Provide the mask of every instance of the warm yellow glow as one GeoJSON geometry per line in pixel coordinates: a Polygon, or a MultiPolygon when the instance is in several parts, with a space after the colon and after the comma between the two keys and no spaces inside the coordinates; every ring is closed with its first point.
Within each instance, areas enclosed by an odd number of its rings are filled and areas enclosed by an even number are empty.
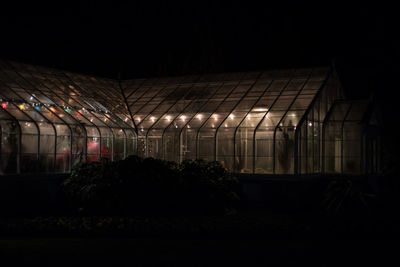
{"type": "Polygon", "coordinates": [[[167,121],[171,121],[171,117],[170,116],[166,116],[167,121]]]}
{"type": "Polygon", "coordinates": [[[199,120],[202,120],[202,114],[198,114],[197,117],[199,120]]]}
{"type": "Polygon", "coordinates": [[[216,121],[218,120],[218,115],[215,114],[213,117],[215,122],[216,121]]]}
{"type": "Polygon", "coordinates": [[[254,108],[253,111],[258,112],[264,112],[268,111],[268,108],[267,108],[257,107],[259,108],[254,108]]]}
{"type": "Polygon", "coordinates": [[[19,106],[18,104],[19,109],[24,110],[25,110],[25,108],[24,104],[20,104],[19,106]]]}
{"type": "Polygon", "coordinates": [[[182,121],[185,121],[186,120],[186,116],[182,115],[181,118],[182,121]]]}
{"type": "Polygon", "coordinates": [[[230,114],[229,117],[232,121],[234,119],[234,115],[232,114],[230,114]]]}
{"type": "Polygon", "coordinates": [[[155,117],[152,117],[150,118],[152,122],[155,122],[155,117]]]}
{"type": "Polygon", "coordinates": [[[250,120],[251,119],[251,115],[249,113],[247,116],[247,120],[250,120]]]}
{"type": "Polygon", "coordinates": [[[74,86],[70,85],[67,86],[71,89],[74,89],[74,86]]]}

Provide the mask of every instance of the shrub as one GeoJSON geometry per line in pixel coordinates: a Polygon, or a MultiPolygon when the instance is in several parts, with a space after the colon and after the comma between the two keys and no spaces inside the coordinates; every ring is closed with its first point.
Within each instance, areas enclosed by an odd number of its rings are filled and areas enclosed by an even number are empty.
{"type": "Polygon", "coordinates": [[[93,162],[81,163],[74,167],[69,178],[66,179],[62,185],[65,194],[71,205],[81,212],[96,212],[112,210],[113,208],[113,200],[118,196],[116,190],[118,181],[116,179],[116,164],[107,160],[103,160],[100,162],[93,162]]]}
{"type": "Polygon", "coordinates": [[[152,158],[143,159],[136,156],[131,156],[123,160],[116,162],[104,160],[100,162],[84,163],[77,165],[73,170],[70,177],[63,184],[63,188],[73,208],[85,214],[142,215],[168,215],[177,214],[188,215],[225,213],[234,212],[239,202],[239,199],[236,188],[239,182],[217,162],[207,162],[199,160],[193,161],[185,161],[181,164],[152,158]]]}

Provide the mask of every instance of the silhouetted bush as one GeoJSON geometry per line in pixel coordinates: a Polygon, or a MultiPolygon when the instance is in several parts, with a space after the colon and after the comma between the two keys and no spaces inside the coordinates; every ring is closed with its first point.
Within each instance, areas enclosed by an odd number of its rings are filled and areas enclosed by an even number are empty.
{"type": "Polygon", "coordinates": [[[143,159],[136,156],[131,156],[123,160],[116,162],[104,160],[100,162],[83,163],[75,167],[70,176],[63,184],[63,189],[73,209],[83,214],[153,215],[190,215],[230,213],[235,212],[239,199],[236,189],[238,181],[217,162],[193,161],[185,161],[181,164],[152,158],[143,159]]]}

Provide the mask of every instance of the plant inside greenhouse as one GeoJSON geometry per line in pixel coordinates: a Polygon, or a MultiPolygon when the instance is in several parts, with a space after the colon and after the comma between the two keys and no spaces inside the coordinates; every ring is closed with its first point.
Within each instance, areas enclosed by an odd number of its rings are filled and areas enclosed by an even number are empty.
{"type": "Polygon", "coordinates": [[[379,168],[379,154],[380,144],[377,118],[370,101],[347,101],[334,67],[291,69],[256,72],[230,73],[127,80],[113,80],[13,62],[0,61],[0,72],[1,174],[47,172],[68,173],[77,163],[99,161],[102,157],[115,161],[134,155],[157,158],[177,162],[199,159],[207,161],[218,161],[227,169],[235,173],[261,174],[376,173],[379,168]]]}

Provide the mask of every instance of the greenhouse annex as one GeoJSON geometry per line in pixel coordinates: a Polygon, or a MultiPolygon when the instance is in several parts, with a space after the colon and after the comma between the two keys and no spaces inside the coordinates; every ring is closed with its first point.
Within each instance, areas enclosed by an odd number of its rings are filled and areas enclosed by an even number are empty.
{"type": "Polygon", "coordinates": [[[179,162],[188,159],[218,160],[225,167],[234,173],[267,174],[376,173],[379,169],[379,155],[380,145],[377,115],[370,101],[347,101],[334,68],[292,69],[273,71],[234,73],[142,79],[118,81],[7,61],[0,61],[0,118],[1,158],[0,174],[47,173],[67,173],[77,163],[87,161],[97,161],[103,158],[118,160],[134,154],[179,162]]]}

